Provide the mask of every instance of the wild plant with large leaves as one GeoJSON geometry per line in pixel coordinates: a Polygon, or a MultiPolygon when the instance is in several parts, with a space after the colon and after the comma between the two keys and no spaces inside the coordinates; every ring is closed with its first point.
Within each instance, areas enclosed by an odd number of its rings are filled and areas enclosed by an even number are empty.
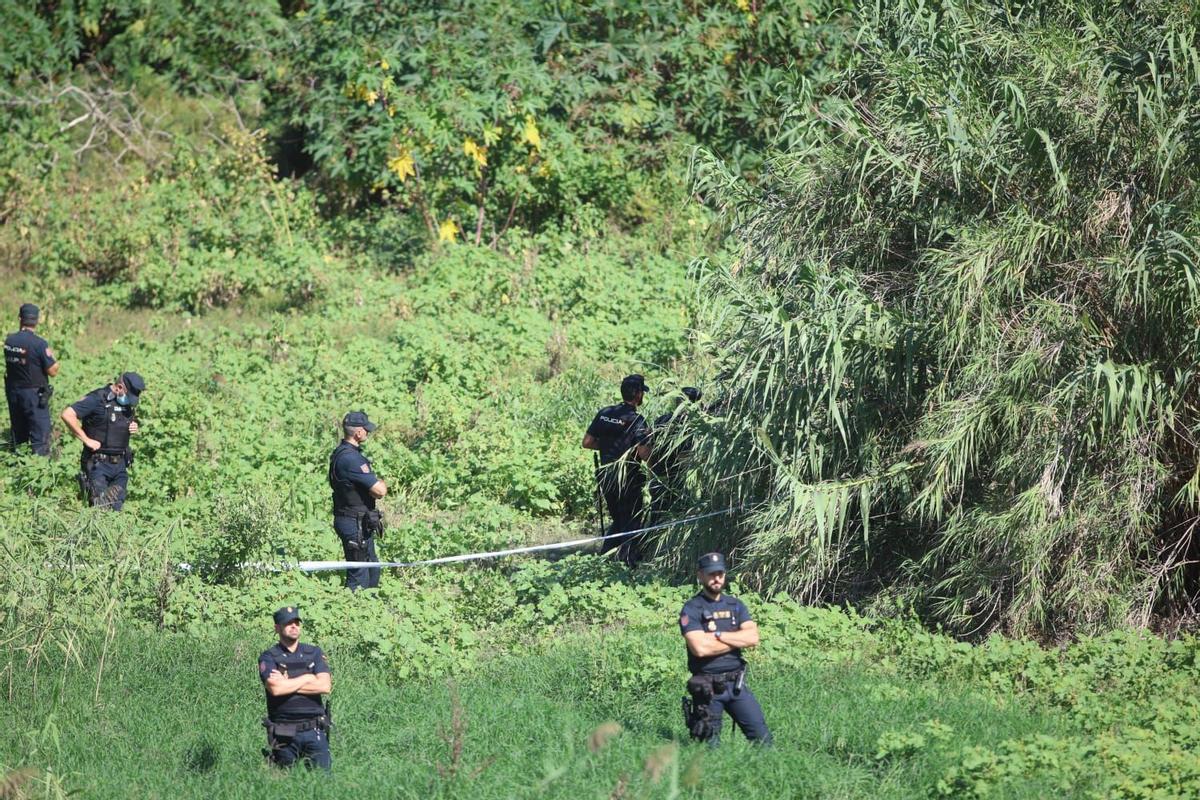
{"type": "Polygon", "coordinates": [[[963,633],[997,629],[1048,634],[1148,621],[1154,613],[1185,602],[1193,572],[1200,479],[1196,460],[1200,201],[1200,53],[1196,20],[1184,3],[1116,4],[1094,0],[1052,5],[908,0],[858,11],[860,50],[833,97],[795,106],[798,134],[771,154],[767,179],[752,188],[710,155],[696,159],[696,184],[721,211],[736,246],[729,263],[702,265],[708,303],[703,342],[723,398],[704,423],[693,466],[711,502],[749,506],[735,537],[745,576],[762,586],[784,588],[810,599],[897,596],[963,633]]]}

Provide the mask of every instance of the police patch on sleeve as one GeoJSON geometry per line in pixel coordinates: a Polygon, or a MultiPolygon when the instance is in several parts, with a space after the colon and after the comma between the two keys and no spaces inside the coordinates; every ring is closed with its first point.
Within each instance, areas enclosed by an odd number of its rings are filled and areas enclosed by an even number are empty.
{"type": "Polygon", "coordinates": [[[680,618],[680,625],[685,628],[689,623],[689,618],[687,614],[683,613],[680,618]]]}
{"type": "Polygon", "coordinates": [[[361,472],[366,473],[370,473],[370,465],[367,463],[363,463],[360,467],[361,472]]]}

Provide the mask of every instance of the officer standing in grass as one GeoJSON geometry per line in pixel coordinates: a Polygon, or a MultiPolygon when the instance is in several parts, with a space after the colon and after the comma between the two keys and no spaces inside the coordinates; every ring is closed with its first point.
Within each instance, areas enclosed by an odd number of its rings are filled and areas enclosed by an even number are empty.
{"type": "Polygon", "coordinates": [[[19,307],[19,331],[7,336],[4,345],[6,370],[5,377],[5,392],[9,411],[14,448],[26,442],[30,442],[34,455],[49,456],[51,427],[49,408],[49,401],[53,391],[48,380],[59,372],[59,365],[46,341],[35,333],[39,318],[38,306],[26,303],[19,307]]]}
{"type": "Polygon", "coordinates": [[[697,577],[703,589],[683,606],[678,622],[688,650],[688,667],[692,675],[687,684],[688,697],[684,698],[685,718],[692,738],[717,746],[723,721],[723,713],[727,711],[750,741],[770,745],[771,739],[760,705],[745,681],[746,664],[741,654],[742,649],[756,647],[759,642],[759,631],[748,609],[740,599],[723,593],[726,581],[726,568],[723,554],[714,552],[699,557],[697,577]]]}
{"type": "MultiPolygon", "coordinates": [[[[376,509],[376,501],[386,496],[387,485],[376,476],[370,462],[361,451],[361,446],[376,427],[361,410],[345,414],[342,425],[344,438],[330,456],[328,474],[333,500],[334,529],[342,543],[346,561],[365,562],[378,562],[374,537],[383,531],[382,513],[376,509]]],[[[353,591],[362,588],[373,588],[379,585],[380,569],[363,567],[346,570],[345,586],[353,591]]]]}
{"type": "Polygon", "coordinates": [[[73,435],[83,443],[80,480],[91,505],[121,511],[127,493],[128,475],[127,468],[132,462],[132,452],[129,446],[131,436],[140,430],[133,412],[145,387],[143,378],[135,372],[125,372],[109,385],[92,391],[63,411],[61,418],[73,435]]]}
{"type": "MultiPolygon", "coordinates": [[[[588,427],[582,442],[582,448],[599,451],[598,483],[613,522],[608,533],[615,534],[638,529],[642,522],[644,476],[639,463],[650,459],[650,428],[637,409],[643,402],[645,393],[649,390],[641,374],[633,374],[624,378],[620,387],[622,403],[601,409],[588,427]]],[[[607,540],[604,553],[617,546],[619,558],[630,567],[642,560],[642,535],[607,540]]]]}
{"type": "Polygon", "coordinates": [[[332,723],[326,706],[322,701],[322,695],[331,693],[331,674],[327,660],[320,647],[299,642],[301,619],[297,606],[287,606],[274,612],[275,629],[279,639],[278,643],[260,655],[258,663],[259,675],[266,693],[267,717],[262,721],[267,730],[269,749],[266,754],[273,764],[286,768],[303,758],[307,767],[316,766],[327,770],[332,767],[328,736],[332,723]]]}

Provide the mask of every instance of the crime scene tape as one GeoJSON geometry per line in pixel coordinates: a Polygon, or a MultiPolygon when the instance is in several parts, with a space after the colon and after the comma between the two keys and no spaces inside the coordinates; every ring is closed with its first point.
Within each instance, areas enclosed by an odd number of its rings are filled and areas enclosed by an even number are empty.
{"type": "Polygon", "coordinates": [[[436,565],[502,557],[526,553],[574,547],[598,541],[635,535],[676,526],[720,515],[730,514],[743,508],[735,507],[693,516],[631,531],[566,541],[486,552],[455,555],[423,560],[403,562],[319,561],[300,561],[293,564],[275,565],[261,565],[262,568],[278,571],[320,572],[359,568],[401,568],[436,565]]]}

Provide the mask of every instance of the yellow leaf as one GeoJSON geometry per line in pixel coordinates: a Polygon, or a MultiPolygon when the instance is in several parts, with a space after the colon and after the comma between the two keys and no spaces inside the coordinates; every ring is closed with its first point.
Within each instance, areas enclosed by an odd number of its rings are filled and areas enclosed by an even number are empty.
{"type": "Polygon", "coordinates": [[[498,142],[501,137],[503,130],[498,126],[485,126],[483,129],[483,138],[485,146],[491,146],[498,142]]]}
{"type": "Polygon", "coordinates": [[[447,219],[439,225],[438,235],[439,241],[451,242],[455,242],[460,230],[458,224],[452,219],[447,219]]]}
{"type": "Polygon", "coordinates": [[[480,148],[473,139],[469,138],[464,140],[463,149],[464,154],[473,159],[476,163],[478,167],[486,166],[486,148],[480,148]]]}
{"type": "Polygon", "coordinates": [[[367,105],[373,105],[378,98],[378,94],[375,90],[371,90],[366,92],[363,98],[367,105]]]}
{"type": "Polygon", "coordinates": [[[411,153],[407,148],[403,148],[398,154],[387,162],[388,169],[403,183],[408,176],[415,175],[415,167],[413,158],[411,153]]]}
{"type": "Polygon", "coordinates": [[[380,69],[387,72],[390,68],[390,63],[385,59],[380,60],[380,69]]]}
{"type": "Polygon", "coordinates": [[[541,139],[540,132],[532,115],[526,115],[523,130],[521,136],[521,141],[530,145],[535,149],[540,151],[541,147],[541,139]]]}

